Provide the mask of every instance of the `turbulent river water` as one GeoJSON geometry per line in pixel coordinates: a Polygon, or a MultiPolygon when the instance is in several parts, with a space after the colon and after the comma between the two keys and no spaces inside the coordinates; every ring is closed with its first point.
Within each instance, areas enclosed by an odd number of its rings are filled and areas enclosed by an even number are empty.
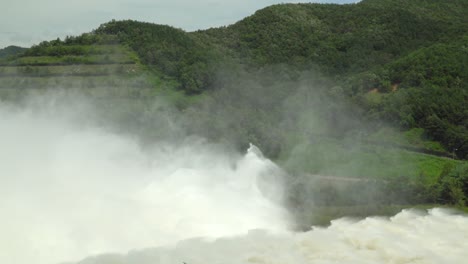
{"type": "Polygon", "coordinates": [[[162,141],[144,149],[134,139],[100,128],[96,125],[80,123],[64,114],[2,104],[0,108],[0,263],[18,264],[93,263],[133,263],[137,264],[162,263],[189,264],[242,263],[464,263],[468,258],[468,217],[437,209],[426,212],[404,211],[391,218],[370,217],[363,220],[337,219],[327,228],[314,228],[307,232],[292,232],[294,223],[283,203],[282,176],[284,172],[252,145],[245,154],[237,154],[193,137],[176,143],[162,141]]]}

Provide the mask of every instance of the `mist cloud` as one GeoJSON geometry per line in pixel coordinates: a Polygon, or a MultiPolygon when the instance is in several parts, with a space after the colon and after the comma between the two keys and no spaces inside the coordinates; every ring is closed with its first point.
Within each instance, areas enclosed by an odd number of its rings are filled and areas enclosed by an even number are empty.
{"type": "Polygon", "coordinates": [[[260,228],[275,231],[288,230],[291,221],[286,211],[281,205],[281,178],[283,173],[274,163],[264,158],[254,146],[245,154],[225,151],[223,146],[207,143],[204,139],[191,137],[183,139],[176,144],[161,138],[149,147],[144,148],[133,138],[110,131],[109,126],[101,125],[92,106],[76,95],[68,98],[49,93],[15,104],[0,102],[0,178],[1,206],[0,245],[0,262],[24,264],[33,262],[38,264],[77,260],[93,254],[109,252],[126,252],[133,249],[172,244],[184,239],[195,237],[213,238],[243,234],[252,229],[260,228]]]}
{"type": "MultiPolygon", "coordinates": [[[[179,112],[158,96],[148,106],[139,101],[133,103],[143,108],[133,109],[130,102],[116,105],[107,112],[118,116],[116,125],[103,107],[112,104],[112,97],[95,101],[71,89],[38,90],[16,103],[0,102],[0,202],[2,223],[0,227],[0,261],[6,263],[58,263],[64,261],[75,262],[85,258],[81,264],[100,263],[244,263],[249,262],[317,263],[344,260],[348,263],[362,263],[363,258],[372,263],[390,263],[417,259],[429,263],[435,259],[442,263],[456,263],[466,258],[464,235],[467,217],[432,209],[428,214],[406,211],[390,219],[370,218],[363,220],[335,220],[329,228],[318,228],[302,233],[293,233],[296,224],[311,224],[298,221],[297,216],[314,213],[309,205],[314,205],[309,192],[300,193],[296,215],[287,210],[289,175],[261,154],[260,149],[248,145],[249,139],[267,149],[268,156],[274,155],[277,148],[269,146],[280,142],[279,149],[298,145],[314,149],[314,140],[320,140],[320,135],[343,127],[332,136],[338,140],[347,137],[349,119],[353,118],[339,100],[329,95],[331,82],[309,71],[298,81],[288,77],[288,70],[280,66],[221,78],[222,85],[200,102],[179,112]],[[140,139],[140,135],[132,133],[133,129],[148,124],[150,141],[140,139]],[[131,121],[142,118],[131,124],[119,115],[127,110],[131,112],[131,121]],[[244,146],[240,151],[233,150],[225,141],[244,146]],[[328,113],[336,113],[333,123],[327,123],[328,113]]],[[[315,183],[302,174],[300,185],[307,187],[315,183]]],[[[323,156],[335,150],[319,149],[317,155],[323,156]]],[[[334,168],[336,163],[323,161],[323,168],[334,168]]],[[[355,196],[363,195],[364,185],[355,196]]]]}

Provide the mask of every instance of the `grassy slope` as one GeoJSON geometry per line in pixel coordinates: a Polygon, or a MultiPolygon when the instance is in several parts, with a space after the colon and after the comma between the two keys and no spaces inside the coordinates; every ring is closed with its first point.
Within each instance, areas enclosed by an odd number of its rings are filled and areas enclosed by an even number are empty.
{"type": "Polygon", "coordinates": [[[140,77],[144,72],[144,66],[140,63],[137,55],[130,49],[122,45],[112,44],[88,43],[84,44],[57,42],[44,42],[30,49],[27,49],[16,55],[0,59],[0,86],[2,94],[12,94],[17,87],[26,88],[77,87],[85,88],[106,87],[122,88],[127,87],[150,87],[148,81],[140,77]]]}
{"type": "MultiPolygon", "coordinates": [[[[463,93],[463,86],[453,87],[453,83],[466,81],[465,44],[457,46],[467,33],[468,21],[465,15],[468,9],[468,3],[464,1],[441,2],[437,1],[403,1],[369,0],[353,5],[284,4],[269,7],[258,11],[253,15],[231,26],[192,33],[200,41],[229,55],[233,60],[252,65],[286,64],[300,70],[316,67],[339,81],[345,93],[355,99],[357,103],[373,112],[383,111],[378,118],[386,118],[390,112],[388,101],[406,87],[413,87],[422,90],[427,86],[440,87],[440,94],[449,86],[463,93]],[[397,79],[402,75],[416,75],[420,78],[416,84],[397,79]],[[421,77],[417,75],[433,68],[431,75],[421,77]],[[433,59],[420,62],[427,54],[432,54],[433,59]],[[429,52],[442,45],[437,53],[429,52]],[[420,67],[411,71],[403,70],[411,67],[420,67]],[[378,93],[369,94],[375,87],[378,93]],[[390,90],[395,83],[397,90],[390,90]],[[360,96],[370,97],[361,101],[360,96]]],[[[463,143],[463,135],[457,141],[446,140],[444,146],[434,140],[434,133],[425,131],[425,116],[418,115],[419,102],[411,113],[418,124],[406,125],[406,131],[383,128],[368,136],[372,141],[392,143],[391,147],[372,144],[350,145],[330,139],[308,144],[299,143],[294,149],[282,152],[281,162],[290,170],[316,174],[374,178],[388,178],[399,176],[418,181],[422,175],[427,186],[436,184],[445,168],[462,164],[461,162],[410,151],[395,146],[438,152],[444,155],[455,155],[454,144],[463,143]]],[[[447,121],[459,126],[468,119],[465,102],[462,95],[444,101],[438,96],[423,92],[421,104],[432,105],[425,113],[443,112],[447,121]],[[448,110],[448,104],[456,111],[448,110]]],[[[400,111],[406,107],[400,105],[396,109],[397,116],[395,121],[400,126],[405,119],[400,111]]],[[[413,102],[405,99],[402,103],[411,106],[413,102]]]]}
{"type": "MultiPolygon", "coordinates": [[[[404,140],[404,145],[437,152],[454,153],[461,159],[468,153],[467,127],[468,111],[466,102],[468,98],[466,36],[468,32],[468,20],[464,14],[468,11],[468,3],[464,1],[406,1],[368,0],[352,5],[316,4],[282,4],[265,8],[231,26],[190,33],[194,39],[215,50],[219,50],[231,60],[256,67],[274,64],[285,64],[300,71],[305,69],[316,68],[332,77],[342,87],[342,91],[368,112],[367,118],[387,121],[407,131],[407,136],[397,136],[401,138],[411,136],[410,129],[424,129],[419,140],[404,140]],[[432,114],[441,120],[438,125],[427,120],[432,114]],[[436,130],[446,131],[442,134],[436,130]]],[[[401,144],[403,140],[397,140],[392,136],[393,143],[401,144]]]]}

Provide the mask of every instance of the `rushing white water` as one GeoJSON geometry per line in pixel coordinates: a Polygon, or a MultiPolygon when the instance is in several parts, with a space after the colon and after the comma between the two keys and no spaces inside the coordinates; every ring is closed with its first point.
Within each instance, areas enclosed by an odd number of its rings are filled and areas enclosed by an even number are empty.
{"type": "Polygon", "coordinates": [[[270,161],[259,155],[254,146],[244,155],[224,155],[220,148],[195,139],[187,139],[185,143],[176,145],[162,142],[149,150],[144,151],[131,139],[88,126],[74,124],[62,116],[44,113],[40,111],[25,111],[3,107],[0,111],[0,198],[0,263],[22,264],[31,263],[56,263],[81,259],[92,254],[108,252],[125,252],[132,249],[171,244],[184,239],[195,237],[220,237],[242,234],[252,229],[259,228],[278,231],[288,228],[289,220],[286,211],[278,203],[281,199],[281,190],[276,182],[281,179],[281,170],[270,161]]]}
{"type": "Polygon", "coordinates": [[[189,264],[240,263],[462,263],[468,259],[468,218],[434,209],[427,214],[405,211],[390,219],[370,218],[361,221],[337,220],[328,228],[317,228],[305,233],[290,232],[291,220],[282,205],[281,169],[267,159],[253,146],[243,155],[228,154],[221,147],[211,145],[199,139],[187,139],[181,144],[162,142],[144,150],[132,139],[99,128],[95,125],[84,125],[68,115],[0,105],[0,263],[19,264],[49,264],[65,262],[76,262],[89,256],[107,253],[119,253],[123,255],[104,255],[85,259],[81,263],[136,263],[185,263],[189,264]]]}

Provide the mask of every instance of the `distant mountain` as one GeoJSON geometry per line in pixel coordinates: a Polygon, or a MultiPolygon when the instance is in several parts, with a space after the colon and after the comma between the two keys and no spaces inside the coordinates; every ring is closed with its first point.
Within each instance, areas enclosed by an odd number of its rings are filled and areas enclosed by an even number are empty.
{"type": "Polygon", "coordinates": [[[165,74],[177,78],[186,90],[204,90],[210,85],[208,76],[213,63],[221,61],[232,60],[254,66],[277,64],[286,64],[299,69],[309,69],[312,65],[318,67],[322,72],[341,78],[351,75],[374,70],[386,65],[411,52],[438,43],[447,43],[468,34],[468,20],[465,15],[468,10],[468,2],[462,0],[448,1],[424,0],[407,1],[379,0],[365,0],[355,4],[344,5],[328,4],[285,4],[270,6],[230,26],[187,33],[171,27],[133,21],[113,21],[98,28],[94,33],[119,35],[120,40],[131,45],[138,53],[144,63],[153,65],[165,74]]]}
{"type": "Polygon", "coordinates": [[[16,46],[8,46],[8,47],[1,49],[0,50],[0,59],[15,55],[18,55],[28,49],[16,46]]]}

